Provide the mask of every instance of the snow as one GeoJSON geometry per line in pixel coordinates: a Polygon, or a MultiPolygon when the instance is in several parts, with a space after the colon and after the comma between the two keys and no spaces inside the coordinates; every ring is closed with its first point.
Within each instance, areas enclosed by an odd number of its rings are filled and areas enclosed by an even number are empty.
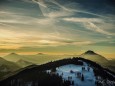
{"type": "Polygon", "coordinates": [[[58,73],[61,77],[62,75],[63,80],[68,80],[68,77],[71,77],[73,79],[69,79],[70,81],[74,81],[74,86],[95,86],[95,77],[93,71],[92,67],[91,69],[90,67],[90,71],[87,70],[87,66],[88,67],[86,63],[85,62],[83,66],[79,65],[70,64],[62,66],[61,66],[58,68],[56,68],[56,73],[58,73]],[[81,78],[77,77],[76,73],[80,73],[84,75],[84,81],[81,81],[81,78]],[[85,67],[86,69],[84,70],[82,70],[82,67],[85,67]],[[73,73],[70,72],[72,69],[73,73]]]}
{"type": "Polygon", "coordinates": [[[102,85],[100,86],[115,86],[115,81],[107,80],[107,81],[102,78],[101,76],[97,76],[98,78],[97,80],[95,74],[94,76],[93,68],[85,62],[83,62],[83,65],[79,65],[71,64],[65,65],[58,67],[57,67],[55,72],[50,70],[48,70],[46,71],[52,74],[57,74],[62,77],[63,80],[68,80],[75,83],[73,84],[75,85],[70,85],[73,86],[97,86],[97,84],[97,83],[101,84],[99,85],[98,86],[102,85]],[[81,76],[83,73],[84,77],[84,81],[81,80],[81,76]],[[89,67],[89,72],[88,70],[89,67]]]}

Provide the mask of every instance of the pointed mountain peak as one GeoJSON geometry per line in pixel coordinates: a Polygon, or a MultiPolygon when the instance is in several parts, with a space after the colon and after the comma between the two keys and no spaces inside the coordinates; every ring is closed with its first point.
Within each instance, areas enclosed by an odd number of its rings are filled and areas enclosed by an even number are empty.
{"type": "Polygon", "coordinates": [[[96,55],[96,53],[94,51],[90,50],[86,51],[84,54],[96,55]]]}
{"type": "Polygon", "coordinates": [[[9,54],[5,56],[4,55],[4,59],[6,59],[6,60],[15,62],[21,59],[22,57],[23,59],[23,56],[16,53],[11,53],[9,54]]]}
{"type": "Polygon", "coordinates": [[[46,55],[43,53],[39,53],[36,55],[46,55]]]}
{"type": "Polygon", "coordinates": [[[11,55],[17,55],[19,54],[13,53],[8,54],[11,55]]]}

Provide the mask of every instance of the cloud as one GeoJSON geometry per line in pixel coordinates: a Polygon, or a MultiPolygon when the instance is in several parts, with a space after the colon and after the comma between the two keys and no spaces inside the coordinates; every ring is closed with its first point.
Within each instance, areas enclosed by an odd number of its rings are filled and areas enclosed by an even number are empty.
{"type": "MultiPolygon", "coordinates": [[[[49,18],[38,18],[38,19],[33,17],[27,16],[23,16],[15,13],[7,12],[0,12],[0,18],[1,16],[0,23],[2,25],[6,25],[6,26],[9,24],[26,24],[26,25],[30,24],[28,25],[32,24],[30,25],[34,24],[32,25],[37,24],[42,24],[40,25],[44,24],[42,25],[49,24],[52,22],[53,23],[54,22],[53,19],[49,18]],[[2,19],[2,17],[3,17],[3,18],[2,19]]],[[[10,26],[14,27],[13,26],[13,25],[9,25],[10,26]]]]}
{"type": "Polygon", "coordinates": [[[104,19],[99,19],[99,18],[75,18],[75,17],[72,17],[72,18],[63,18],[64,21],[68,21],[68,22],[74,22],[74,23],[78,23],[79,22],[82,23],[83,26],[84,26],[86,29],[94,31],[94,32],[98,32],[102,34],[105,34],[105,35],[114,35],[113,33],[111,33],[105,30],[105,28],[107,28],[108,27],[108,30],[111,30],[109,28],[114,26],[112,26],[113,24],[112,25],[109,25],[109,27],[107,25],[108,25],[108,23],[105,23],[105,20],[104,19]],[[98,23],[99,25],[96,25],[95,23],[98,23]],[[105,27],[106,25],[107,27],[105,27]],[[101,29],[100,27],[102,27],[101,29]],[[105,27],[105,28],[104,27],[105,27]]]}
{"type": "Polygon", "coordinates": [[[68,46],[73,45],[78,46],[89,45],[93,43],[94,42],[86,41],[69,41],[71,42],[67,41],[53,40],[48,39],[50,40],[46,40],[40,39],[42,40],[38,40],[28,41],[30,40],[26,41],[19,41],[17,42],[10,40],[10,42],[6,40],[1,42],[0,40],[1,44],[0,45],[0,49],[18,49],[22,47],[33,47],[33,45],[39,48],[40,47],[47,47],[48,46],[49,47],[50,46],[54,47],[59,46],[63,46],[70,45],[68,46]]]}
{"type": "Polygon", "coordinates": [[[25,33],[18,33],[14,31],[10,30],[2,29],[0,29],[0,38],[8,38],[6,39],[11,38],[15,38],[22,37],[26,35],[25,33]]]}
{"type": "Polygon", "coordinates": [[[53,0],[52,0],[52,4],[53,3],[58,6],[62,8],[62,9],[66,11],[73,12],[71,10],[63,6],[57,2],[53,0]]]}
{"type": "Polygon", "coordinates": [[[57,12],[51,12],[46,15],[47,17],[52,18],[54,18],[65,17],[69,16],[68,17],[74,14],[75,13],[69,13],[65,11],[61,10],[57,12]]]}
{"type": "MultiPolygon", "coordinates": [[[[89,12],[79,8],[75,8],[75,9],[68,8],[62,5],[54,0],[52,0],[52,4],[53,3],[57,5],[63,9],[64,10],[68,12],[74,12],[87,14],[93,15],[99,17],[104,18],[108,18],[108,17],[101,15],[91,12],[89,12]]],[[[77,5],[76,6],[80,3],[73,3],[77,5]]]]}
{"type": "MultiPolygon", "coordinates": [[[[80,8],[80,4],[78,3],[77,3],[77,7],[79,4],[79,7],[75,8],[73,6],[73,9],[68,6],[68,4],[64,5],[63,5],[60,3],[56,2],[56,0],[34,0],[31,2],[32,4],[25,5],[23,12],[22,9],[18,12],[17,13],[17,9],[20,9],[20,6],[14,9],[10,10],[4,10],[0,11],[0,48],[3,49],[12,49],[17,50],[15,49],[20,49],[23,47],[30,47],[39,49],[45,48],[47,50],[51,48],[49,47],[57,48],[61,50],[63,47],[64,46],[69,47],[68,50],[64,47],[64,51],[69,51],[70,49],[76,50],[75,46],[83,47],[88,46],[102,45],[105,41],[109,41],[113,40],[114,36],[114,14],[113,16],[111,15],[107,16],[106,14],[100,15],[96,13],[96,14],[83,9],[84,8],[80,8]],[[40,8],[40,9],[44,15],[45,16],[39,17],[34,16],[40,14],[39,13],[39,6],[40,8]],[[26,8],[27,10],[29,5],[30,9],[31,7],[33,8],[28,11],[30,12],[26,12],[26,8]],[[34,10],[34,4],[35,6],[35,12],[30,10],[34,10]],[[74,47],[71,48],[71,46],[74,46],[74,47]],[[103,43],[98,43],[101,42],[103,43]],[[79,15],[80,13],[80,17],[79,15]]],[[[113,45],[114,42],[110,43],[109,44],[109,47],[111,43],[113,45]]],[[[104,44],[107,46],[108,44],[104,44]]],[[[76,3],[74,4],[75,6],[76,4],[76,3]]]]}
{"type": "Polygon", "coordinates": [[[88,22],[101,22],[102,24],[103,20],[102,19],[94,18],[77,18],[73,17],[71,18],[63,18],[63,20],[71,22],[76,22],[74,23],[79,22],[83,23],[88,22]]]}
{"type": "Polygon", "coordinates": [[[38,34],[38,31],[36,35],[35,32],[33,36],[33,33],[28,33],[30,34],[26,33],[22,33],[15,31],[17,32],[10,30],[6,30],[0,29],[1,34],[0,35],[0,40],[1,38],[0,43],[0,48],[3,49],[18,49],[22,47],[32,47],[33,45],[36,46],[41,47],[52,46],[56,47],[54,46],[74,45],[78,46],[83,45],[87,45],[93,43],[90,41],[76,41],[72,39],[70,39],[66,37],[54,34],[55,33],[48,34],[50,33],[45,34],[47,33],[43,34],[43,33],[38,34]]]}
{"type": "Polygon", "coordinates": [[[91,22],[86,23],[84,24],[87,29],[101,33],[107,35],[115,35],[113,34],[108,32],[98,27],[98,26],[91,22]]]}
{"type": "Polygon", "coordinates": [[[96,42],[90,45],[101,46],[114,46],[115,42],[115,41],[111,40],[106,40],[108,41],[102,41],[96,42]]]}
{"type": "Polygon", "coordinates": [[[46,8],[47,7],[44,2],[43,0],[31,0],[41,6],[46,8]]]}

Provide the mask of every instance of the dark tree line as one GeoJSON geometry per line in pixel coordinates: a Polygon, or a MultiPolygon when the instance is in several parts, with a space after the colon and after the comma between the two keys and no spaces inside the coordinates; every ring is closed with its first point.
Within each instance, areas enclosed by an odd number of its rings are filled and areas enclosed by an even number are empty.
{"type": "MultiPolygon", "coordinates": [[[[66,82],[68,81],[63,82],[62,77],[59,76],[54,74],[52,75],[45,72],[39,71],[41,72],[35,73],[34,72],[30,74],[28,73],[23,76],[17,77],[11,78],[13,79],[8,79],[0,83],[0,86],[30,86],[28,85],[33,86],[63,86],[68,83],[66,82]]],[[[69,82],[68,85],[69,86],[69,82]]]]}

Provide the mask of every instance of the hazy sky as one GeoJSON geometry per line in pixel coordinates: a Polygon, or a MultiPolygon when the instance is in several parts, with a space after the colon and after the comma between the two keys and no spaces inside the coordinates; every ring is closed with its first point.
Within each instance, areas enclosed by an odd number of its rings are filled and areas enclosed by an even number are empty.
{"type": "Polygon", "coordinates": [[[115,57],[115,9],[114,4],[115,6],[114,0],[1,0],[0,3],[0,54],[13,52],[22,53],[36,53],[40,52],[54,54],[79,54],[85,51],[89,50],[93,50],[107,57],[115,57]]]}

